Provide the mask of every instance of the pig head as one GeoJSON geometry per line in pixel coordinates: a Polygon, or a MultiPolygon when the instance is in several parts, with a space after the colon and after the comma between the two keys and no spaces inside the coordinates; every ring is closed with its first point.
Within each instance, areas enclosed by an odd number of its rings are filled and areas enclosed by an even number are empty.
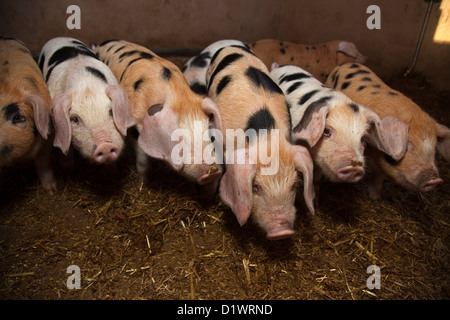
{"type": "Polygon", "coordinates": [[[127,129],[136,123],[130,111],[128,103],[128,98],[125,92],[118,85],[110,85],[101,94],[91,91],[88,87],[80,93],[76,92],[66,93],[57,96],[53,99],[51,108],[55,129],[55,133],[54,146],[59,148],[66,154],[71,144],[86,158],[91,159],[100,164],[113,162],[118,158],[123,145],[123,138],[127,133],[127,129]],[[110,112],[98,112],[96,108],[101,106],[110,112]]]}
{"type": "MultiPolygon", "coordinates": [[[[373,165],[375,173],[369,182],[369,194],[374,199],[378,199],[381,194],[382,183],[386,175],[392,178],[399,184],[408,189],[426,192],[433,190],[443,182],[439,175],[435,160],[435,154],[436,150],[442,154],[445,159],[449,161],[449,129],[433,119],[416,104],[401,93],[390,88],[370,69],[357,63],[350,63],[336,68],[330,75],[326,83],[342,91],[355,101],[362,104],[374,112],[382,119],[395,118],[409,128],[407,144],[404,153],[402,148],[400,153],[391,154],[382,149],[380,151],[368,150],[369,159],[373,165]]],[[[394,146],[396,141],[388,139],[387,143],[394,146]]],[[[398,127],[390,122],[389,126],[398,127]]],[[[377,146],[377,142],[372,145],[377,146]]]]}
{"type": "Polygon", "coordinates": [[[281,149],[280,156],[280,163],[283,163],[282,157],[286,157],[285,152],[290,153],[296,167],[287,166],[280,166],[278,172],[273,175],[262,175],[260,163],[255,155],[256,145],[235,150],[228,157],[225,173],[222,178],[220,185],[220,197],[232,210],[241,226],[247,222],[252,212],[254,220],[266,233],[267,240],[276,240],[291,237],[294,233],[293,227],[296,213],[295,207],[291,205],[294,201],[298,184],[295,169],[303,173],[304,185],[304,197],[310,212],[314,214],[313,200],[314,196],[314,190],[312,186],[313,164],[309,153],[305,147],[299,145],[281,149]]]}

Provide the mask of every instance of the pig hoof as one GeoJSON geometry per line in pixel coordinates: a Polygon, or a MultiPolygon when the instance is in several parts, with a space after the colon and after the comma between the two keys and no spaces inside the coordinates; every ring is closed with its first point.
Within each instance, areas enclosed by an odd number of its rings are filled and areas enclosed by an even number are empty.
{"type": "Polygon", "coordinates": [[[372,188],[369,187],[368,190],[369,196],[372,200],[376,201],[374,200],[380,200],[381,196],[381,190],[376,190],[372,188]]]}
{"type": "Polygon", "coordinates": [[[57,190],[57,185],[56,181],[51,181],[49,182],[42,182],[42,186],[45,191],[50,195],[54,195],[57,190]]]}
{"type": "Polygon", "coordinates": [[[290,237],[294,235],[295,232],[291,229],[281,228],[277,229],[274,229],[269,231],[267,235],[267,239],[270,240],[276,240],[285,239],[290,237]]]}

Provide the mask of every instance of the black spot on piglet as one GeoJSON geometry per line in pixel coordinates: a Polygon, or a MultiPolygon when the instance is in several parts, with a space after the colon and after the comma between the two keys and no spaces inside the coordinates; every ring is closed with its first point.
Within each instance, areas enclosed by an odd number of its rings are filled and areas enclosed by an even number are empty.
{"type": "Polygon", "coordinates": [[[141,78],[139,79],[134,83],[133,87],[135,91],[138,90],[141,85],[144,81],[144,80],[145,79],[141,78]]]}
{"type": "Polygon", "coordinates": [[[258,69],[253,67],[249,67],[246,71],[245,74],[251,81],[256,87],[257,87],[261,86],[264,90],[269,92],[283,94],[283,93],[280,87],[265,73],[258,69]]]}
{"type": "Polygon", "coordinates": [[[196,82],[190,85],[190,89],[194,92],[201,95],[206,95],[206,86],[200,83],[196,82]]]}
{"type": "Polygon", "coordinates": [[[94,67],[86,66],[86,70],[93,75],[104,82],[107,83],[106,77],[105,76],[102,72],[95,68],[94,67]]]}
{"type": "Polygon", "coordinates": [[[275,120],[272,115],[267,109],[263,108],[252,115],[248,120],[246,130],[250,129],[254,129],[257,131],[261,129],[265,129],[269,130],[275,128],[275,120]]]}

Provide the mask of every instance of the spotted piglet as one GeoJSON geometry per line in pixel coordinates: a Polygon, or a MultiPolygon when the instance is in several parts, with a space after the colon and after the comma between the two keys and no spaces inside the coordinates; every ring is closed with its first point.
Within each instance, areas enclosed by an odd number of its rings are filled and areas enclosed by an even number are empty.
{"type": "Polygon", "coordinates": [[[309,210],[314,213],[313,201],[314,193],[312,182],[313,165],[309,152],[301,145],[291,145],[289,115],[285,98],[282,91],[270,77],[264,64],[245,47],[226,47],[216,52],[207,71],[207,93],[217,105],[222,116],[226,170],[220,183],[220,197],[233,211],[240,225],[244,225],[251,216],[266,233],[267,239],[281,239],[294,235],[293,226],[296,214],[294,203],[298,176],[296,169],[303,173],[304,181],[304,197],[309,210]],[[237,137],[238,142],[233,141],[237,137]]]}
{"type": "Polygon", "coordinates": [[[22,42],[14,39],[0,38],[0,163],[0,168],[10,166],[25,160],[34,159],[38,175],[44,189],[51,194],[56,190],[56,183],[51,165],[52,138],[50,120],[50,96],[41,73],[30,52],[22,42]]]}
{"type": "Polygon", "coordinates": [[[355,62],[364,63],[366,59],[357,49],[354,43],[341,40],[336,40],[313,45],[305,44],[300,44],[272,39],[265,39],[253,42],[250,46],[254,53],[266,64],[267,68],[271,67],[272,63],[276,63],[279,65],[295,65],[304,69],[310,73],[321,82],[325,82],[328,75],[336,66],[350,62],[355,62]]]}
{"type": "Polygon", "coordinates": [[[369,194],[374,199],[378,199],[381,194],[382,184],[386,175],[390,177],[405,188],[425,192],[433,190],[444,181],[438,175],[435,159],[435,149],[439,151],[447,161],[450,161],[450,129],[438,123],[411,100],[401,93],[390,88],[371,70],[365,66],[355,63],[349,63],[335,68],[327,79],[326,84],[342,91],[352,99],[372,110],[382,118],[389,117],[396,117],[409,126],[409,135],[406,152],[403,157],[395,158],[391,154],[370,148],[368,154],[375,171],[369,182],[369,194]]]}
{"type": "Polygon", "coordinates": [[[105,61],[129,96],[131,108],[134,116],[137,120],[137,127],[140,134],[138,139],[137,158],[137,168],[139,179],[143,182],[148,165],[148,155],[154,158],[165,160],[169,164],[179,173],[203,186],[204,191],[211,191],[216,189],[221,173],[220,167],[216,164],[213,151],[208,153],[211,142],[210,138],[202,135],[211,128],[220,128],[221,120],[217,107],[209,98],[203,98],[192,91],[179,68],[171,62],[158,56],[143,46],[124,41],[106,41],[95,48],[95,51],[101,59],[105,61]],[[179,144],[178,137],[187,144],[183,151],[178,149],[179,144]],[[195,149],[211,157],[200,157],[194,153],[195,149]],[[182,136],[177,134],[181,132],[182,136]]]}
{"type": "Polygon", "coordinates": [[[342,93],[325,86],[309,73],[299,67],[290,65],[279,67],[274,63],[271,73],[272,78],[279,84],[286,96],[291,116],[293,138],[303,141],[311,148],[311,153],[316,165],[314,176],[317,191],[319,180],[323,173],[330,181],[336,182],[357,183],[365,174],[364,150],[366,141],[397,159],[401,158],[406,148],[408,133],[408,127],[394,117],[388,117],[381,119],[372,111],[356,103],[342,93]]]}
{"type": "Polygon", "coordinates": [[[39,63],[52,98],[52,117],[55,129],[54,146],[60,148],[64,154],[67,154],[71,145],[80,152],[82,156],[98,164],[111,163],[118,159],[124,144],[124,137],[127,133],[127,129],[136,123],[128,106],[128,98],[123,89],[118,86],[116,79],[107,66],[99,60],[94,53],[81,42],[72,38],[59,37],[52,39],[45,44],[41,52],[39,63]]]}
{"type": "Polygon", "coordinates": [[[243,43],[242,41],[236,40],[221,40],[211,44],[207,47],[199,54],[195,56],[188,60],[183,68],[183,73],[189,85],[193,91],[199,94],[206,95],[206,72],[212,58],[215,53],[222,48],[228,46],[238,46],[248,48],[247,44],[243,43]]]}

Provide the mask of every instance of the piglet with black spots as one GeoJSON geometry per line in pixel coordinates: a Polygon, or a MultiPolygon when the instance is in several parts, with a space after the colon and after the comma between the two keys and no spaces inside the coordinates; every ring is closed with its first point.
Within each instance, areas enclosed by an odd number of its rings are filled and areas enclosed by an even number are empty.
{"type": "Polygon", "coordinates": [[[201,51],[201,53],[193,57],[186,62],[183,68],[183,74],[192,90],[197,93],[202,95],[206,95],[206,73],[211,60],[215,53],[222,48],[229,46],[243,47],[249,49],[248,45],[241,41],[237,40],[222,40],[214,42],[201,51]]]}
{"type": "Polygon", "coordinates": [[[191,90],[180,69],[173,63],[156,55],[145,47],[130,42],[110,40],[95,47],[95,51],[101,59],[107,63],[118,80],[129,96],[131,109],[137,121],[137,128],[139,132],[137,152],[137,168],[139,179],[144,182],[148,165],[148,156],[166,161],[173,169],[189,179],[200,184],[207,198],[217,190],[218,180],[222,173],[220,166],[215,163],[215,155],[211,140],[208,135],[209,129],[220,129],[221,123],[220,115],[216,106],[209,98],[204,98],[191,90]]]}
{"type": "Polygon", "coordinates": [[[415,103],[400,92],[389,87],[371,70],[365,66],[355,63],[349,63],[335,68],[327,79],[326,84],[341,91],[358,103],[362,104],[377,114],[380,118],[395,117],[409,127],[409,133],[405,152],[396,157],[389,153],[375,148],[368,148],[368,157],[373,166],[373,173],[370,177],[369,184],[369,193],[372,199],[380,199],[383,180],[387,176],[391,178],[405,188],[425,192],[433,190],[443,182],[438,173],[435,158],[435,150],[439,151],[447,161],[450,161],[450,129],[438,123],[415,103]]]}
{"type": "Polygon", "coordinates": [[[128,104],[128,98],[124,90],[118,86],[116,78],[107,66],[99,60],[91,50],[81,42],[72,38],[59,37],[48,41],[43,47],[39,60],[39,65],[46,81],[52,98],[52,117],[55,129],[54,145],[66,155],[72,145],[82,156],[98,164],[112,163],[117,160],[124,146],[124,139],[128,128],[133,126],[135,122],[128,104]]]}
{"type": "Polygon", "coordinates": [[[207,73],[207,93],[217,105],[222,118],[226,169],[220,184],[220,197],[233,211],[240,225],[244,225],[250,217],[265,231],[267,238],[272,240],[290,237],[295,233],[293,228],[296,215],[295,200],[298,182],[298,170],[303,173],[304,189],[304,197],[310,212],[314,213],[313,201],[314,191],[312,183],[313,165],[311,157],[307,149],[300,145],[292,145],[290,141],[291,131],[288,111],[285,98],[280,88],[269,76],[269,72],[262,62],[247,48],[230,46],[217,51],[211,60],[207,73]]]}
{"type": "Polygon", "coordinates": [[[329,180],[336,182],[357,183],[365,174],[365,167],[364,150],[366,142],[380,149],[396,159],[401,158],[405,152],[408,135],[408,126],[394,117],[386,117],[382,119],[374,112],[356,103],[342,93],[326,86],[300,67],[290,65],[279,67],[274,63],[271,73],[272,78],[279,84],[287,98],[293,129],[292,136],[294,140],[301,141],[309,147],[316,165],[314,176],[317,191],[319,180],[323,173],[329,180]]]}
{"type": "Polygon", "coordinates": [[[14,39],[0,38],[0,168],[11,166],[23,161],[34,159],[38,176],[44,189],[51,194],[56,190],[56,181],[54,177],[51,162],[52,141],[53,139],[50,121],[50,96],[41,73],[30,52],[22,42],[14,39]]]}

